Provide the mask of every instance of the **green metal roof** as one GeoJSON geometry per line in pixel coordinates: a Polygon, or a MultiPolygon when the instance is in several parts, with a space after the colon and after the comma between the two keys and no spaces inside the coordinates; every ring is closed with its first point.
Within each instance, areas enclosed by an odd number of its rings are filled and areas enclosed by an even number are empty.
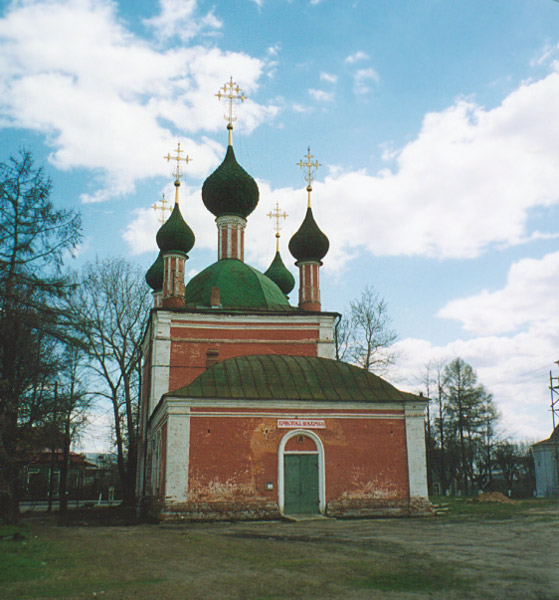
{"type": "Polygon", "coordinates": [[[207,209],[217,217],[225,215],[236,215],[245,218],[255,209],[259,199],[259,190],[255,181],[237,162],[232,145],[228,146],[225,158],[222,163],[205,181],[202,188],[202,199],[207,209]]]}
{"type": "Polygon", "coordinates": [[[164,266],[164,261],[160,252],[155,260],[146,273],[145,278],[147,284],[156,292],[161,291],[163,286],[164,266]]]}
{"type": "Polygon", "coordinates": [[[175,204],[172,213],[166,221],[157,232],[156,239],[158,246],[162,252],[170,252],[177,251],[186,254],[191,250],[195,242],[195,238],[194,233],[182,217],[178,204],[175,204]]]}
{"type": "Polygon", "coordinates": [[[186,287],[185,294],[187,308],[198,308],[211,307],[211,288],[215,287],[219,288],[221,308],[230,309],[297,310],[290,306],[286,297],[278,286],[270,279],[252,267],[237,259],[222,259],[205,269],[190,280],[186,287]]]}
{"type": "Polygon", "coordinates": [[[312,213],[312,209],[308,207],[306,215],[302,224],[297,232],[291,238],[288,246],[291,253],[297,261],[314,260],[320,261],[327,254],[329,247],[329,241],[326,235],[320,229],[315,221],[312,213]]]}
{"type": "Polygon", "coordinates": [[[293,289],[295,285],[295,280],[292,274],[286,267],[278,250],[271,264],[264,274],[275,283],[276,283],[285,295],[288,295],[293,289]]]}
{"type": "Polygon", "coordinates": [[[179,397],[248,400],[288,400],[311,401],[374,402],[379,403],[414,401],[426,399],[399,390],[381,378],[363,369],[350,364],[325,358],[282,355],[253,355],[232,358],[216,364],[197,377],[192,383],[185,387],[167,394],[166,396],[179,397]]]}

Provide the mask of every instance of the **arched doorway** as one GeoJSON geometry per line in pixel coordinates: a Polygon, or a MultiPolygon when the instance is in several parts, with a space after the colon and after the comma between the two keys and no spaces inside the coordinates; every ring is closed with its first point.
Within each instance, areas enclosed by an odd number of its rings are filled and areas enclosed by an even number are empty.
{"type": "Polygon", "coordinates": [[[294,430],[285,435],[280,444],[278,455],[278,486],[280,511],[284,514],[318,514],[324,512],[325,502],[324,467],[324,452],[321,440],[315,433],[305,430],[294,430]]]}

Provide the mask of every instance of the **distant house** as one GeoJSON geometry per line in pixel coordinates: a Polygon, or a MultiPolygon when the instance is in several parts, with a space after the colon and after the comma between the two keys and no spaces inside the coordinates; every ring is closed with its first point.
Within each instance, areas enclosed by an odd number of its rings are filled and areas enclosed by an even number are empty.
{"type": "MultiPolygon", "coordinates": [[[[109,489],[117,487],[118,478],[114,458],[111,454],[82,454],[70,452],[68,459],[69,463],[68,468],[67,491],[70,500],[98,500],[100,493],[104,499],[108,498],[109,489]]],[[[31,457],[23,472],[22,489],[22,499],[27,502],[46,501],[52,489],[52,500],[59,500],[60,473],[63,460],[63,454],[62,450],[53,451],[46,449],[31,457]]]]}
{"type": "Polygon", "coordinates": [[[536,493],[537,497],[544,497],[559,496],[559,424],[549,438],[533,445],[533,453],[535,465],[536,485],[536,493]]]}
{"type": "MultiPolygon", "coordinates": [[[[24,471],[23,494],[23,499],[28,501],[47,500],[52,481],[52,498],[59,499],[60,472],[63,461],[63,453],[61,449],[53,452],[47,448],[31,457],[24,471]]],[[[71,452],[69,456],[68,478],[67,487],[74,492],[83,489],[86,468],[94,468],[94,464],[87,463],[85,455],[71,452]]]]}

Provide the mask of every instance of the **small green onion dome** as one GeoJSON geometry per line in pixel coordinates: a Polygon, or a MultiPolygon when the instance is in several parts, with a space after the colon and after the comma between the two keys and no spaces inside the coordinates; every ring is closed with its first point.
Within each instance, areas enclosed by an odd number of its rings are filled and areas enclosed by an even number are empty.
{"type": "Polygon", "coordinates": [[[232,146],[228,146],[224,161],[205,181],[202,188],[202,199],[207,209],[217,217],[228,215],[234,215],[246,218],[257,206],[259,198],[259,191],[255,180],[237,163],[232,146]]]}
{"type": "Polygon", "coordinates": [[[218,288],[220,305],[221,309],[286,310],[292,310],[286,297],[276,284],[259,271],[237,259],[222,259],[211,265],[195,276],[188,282],[185,291],[186,308],[211,308],[212,288],[218,288]]]}
{"type": "Polygon", "coordinates": [[[269,267],[264,274],[278,286],[286,296],[292,291],[295,285],[295,280],[293,276],[284,264],[280,255],[279,250],[276,254],[274,259],[269,267]]]}
{"type": "Polygon", "coordinates": [[[161,227],[157,233],[156,238],[157,244],[161,252],[181,252],[186,254],[193,248],[195,241],[195,237],[193,232],[184,220],[177,203],[175,205],[172,212],[168,219],[161,227]]]}
{"type": "Polygon", "coordinates": [[[162,290],[163,285],[164,263],[161,253],[160,252],[156,259],[146,273],[145,278],[147,285],[152,288],[154,292],[158,292],[162,290]]]}
{"type": "Polygon", "coordinates": [[[292,237],[289,243],[289,249],[294,258],[299,262],[308,260],[321,261],[327,253],[329,248],[329,241],[325,234],[320,230],[313,217],[312,210],[309,206],[305,218],[300,228],[292,237]]]}

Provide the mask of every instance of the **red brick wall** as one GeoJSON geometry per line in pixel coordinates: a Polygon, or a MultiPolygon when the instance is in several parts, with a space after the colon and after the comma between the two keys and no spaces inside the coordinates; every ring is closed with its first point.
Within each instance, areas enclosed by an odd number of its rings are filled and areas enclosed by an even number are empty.
{"type": "MultiPolygon", "coordinates": [[[[219,351],[218,362],[234,357],[255,354],[285,354],[303,356],[317,356],[318,327],[309,329],[308,325],[286,329],[285,325],[270,324],[266,329],[254,329],[254,324],[246,323],[244,328],[237,323],[235,328],[217,327],[215,322],[209,322],[213,329],[202,329],[196,326],[188,327],[171,327],[171,364],[169,390],[175,390],[187,385],[206,369],[206,356],[208,349],[219,351]]],[[[261,324],[267,325],[264,320],[261,324]]]]}
{"type": "MultiPolygon", "coordinates": [[[[189,502],[257,501],[261,499],[277,502],[278,451],[281,440],[290,430],[277,428],[277,417],[192,417],[191,423],[189,485],[189,502]],[[275,484],[272,491],[265,490],[267,481],[275,484]]],[[[323,442],[325,458],[326,502],[349,503],[365,499],[405,499],[408,495],[408,481],[404,419],[392,418],[372,419],[326,418],[326,429],[312,430],[323,442]]],[[[299,449],[295,440],[290,440],[288,450],[299,449]]],[[[312,416],[318,417],[320,411],[313,411],[312,416]]],[[[326,417],[329,412],[325,411],[319,418],[326,417]]],[[[301,417],[305,413],[297,412],[301,417]]]]}
{"type": "Polygon", "coordinates": [[[408,494],[408,481],[405,427],[403,419],[389,419],[361,420],[339,420],[332,425],[327,436],[328,444],[325,443],[325,464],[327,487],[327,500],[356,500],[362,498],[406,498],[408,494]]]}

